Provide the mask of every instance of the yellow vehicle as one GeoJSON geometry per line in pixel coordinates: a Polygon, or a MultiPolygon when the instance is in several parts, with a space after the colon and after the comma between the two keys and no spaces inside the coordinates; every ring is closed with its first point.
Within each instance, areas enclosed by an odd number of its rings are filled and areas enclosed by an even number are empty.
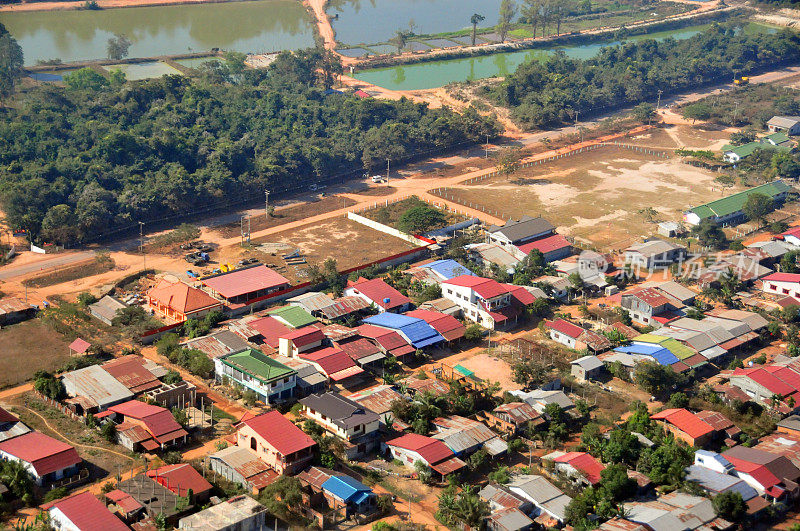
{"type": "Polygon", "coordinates": [[[744,76],[739,79],[735,79],[734,82],[735,85],[745,85],[749,84],[749,82],[750,78],[748,76],[744,76]]]}
{"type": "Polygon", "coordinates": [[[233,270],[234,269],[230,264],[226,263],[220,266],[220,270],[223,272],[228,272],[233,270]]]}

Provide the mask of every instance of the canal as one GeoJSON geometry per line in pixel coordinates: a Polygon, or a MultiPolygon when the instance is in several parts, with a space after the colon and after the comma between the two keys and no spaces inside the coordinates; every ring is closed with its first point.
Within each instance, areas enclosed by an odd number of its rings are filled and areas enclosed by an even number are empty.
{"type": "Polygon", "coordinates": [[[35,12],[0,12],[0,20],[22,46],[26,65],[33,65],[40,60],[60,59],[64,62],[105,58],[107,41],[115,34],[125,34],[132,42],[129,52],[129,57],[144,57],[206,51],[216,48],[257,53],[300,49],[314,46],[313,30],[307,14],[301,3],[295,0],[259,0],[255,1],[114,9],[35,12]]]}

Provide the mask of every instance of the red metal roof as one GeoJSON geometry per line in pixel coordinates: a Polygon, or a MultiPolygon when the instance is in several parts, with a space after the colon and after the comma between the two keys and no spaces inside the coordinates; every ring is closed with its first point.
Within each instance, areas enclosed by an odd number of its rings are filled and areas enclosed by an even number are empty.
{"type": "Polygon", "coordinates": [[[182,282],[170,282],[166,280],[161,280],[161,282],[147,293],[148,297],[155,300],[159,303],[172,309],[185,314],[203,310],[217,306],[221,306],[221,302],[215,299],[200,289],[192,287],[182,282]]]}
{"type": "Polygon", "coordinates": [[[383,280],[379,278],[368,280],[360,280],[354,283],[350,283],[349,287],[353,288],[365,296],[383,309],[388,310],[396,308],[411,302],[411,300],[389,285],[383,280]],[[385,299],[389,299],[389,303],[384,302],[385,299]]]}
{"type": "Polygon", "coordinates": [[[144,366],[144,360],[140,356],[134,355],[127,355],[107,362],[102,365],[102,368],[121,383],[127,387],[135,394],[142,393],[160,387],[162,384],[149,369],[144,366]]]}
{"type": "Polygon", "coordinates": [[[163,466],[159,468],[147,471],[147,475],[169,490],[180,496],[187,496],[189,488],[196,495],[209,492],[213,487],[194,467],[187,463],[179,463],[179,464],[163,466]]]}
{"type": "Polygon", "coordinates": [[[394,446],[418,453],[428,464],[432,465],[454,456],[453,452],[441,441],[436,439],[414,433],[410,433],[389,441],[386,444],[390,446],[394,446]]]}
{"type": "Polygon", "coordinates": [[[738,368],[733,372],[733,376],[744,376],[748,377],[755,382],[769,390],[771,393],[783,396],[789,395],[795,392],[796,390],[769,372],[761,368],[750,368],[746,369],[738,368]]]}
{"type": "Polygon", "coordinates": [[[553,321],[546,321],[545,326],[564,334],[576,340],[585,330],[578,326],[563,319],[558,319],[553,321]]]}
{"type": "Polygon", "coordinates": [[[129,494],[119,489],[115,489],[105,495],[106,499],[110,500],[120,508],[124,514],[129,514],[145,507],[129,494]]]}
{"type": "Polygon", "coordinates": [[[374,354],[380,353],[382,350],[368,339],[362,337],[355,340],[337,343],[338,348],[345,352],[352,360],[358,360],[374,354]]]}
{"type": "Polygon", "coordinates": [[[287,279],[275,271],[262,265],[237,270],[202,280],[203,284],[227,299],[238,296],[262,290],[276,289],[290,284],[287,279]]]}
{"type": "Polygon", "coordinates": [[[383,328],[368,324],[363,324],[356,328],[361,336],[375,339],[384,349],[391,350],[409,345],[407,341],[400,336],[397,332],[383,328]]]}
{"type": "Polygon", "coordinates": [[[681,408],[679,409],[668,409],[650,416],[655,420],[663,420],[671,424],[691,437],[696,439],[715,431],[711,425],[695,415],[695,414],[685,409],[681,408]]]}
{"type": "Polygon", "coordinates": [[[465,467],[466,463],[457,457],[455,456],[450,457],[450,458],[432,465],[431,466],[435,471],[444,476],[461,469],[465,467]]]}
{"type": "Polygon", "coordinates": [[[782,381],[796,390],[800,392],[800,374],[789,368],[783,366],[773,365],[768,365],[763,367],[763,369],[769,372],[782,381]]]}
{"type": "Polygon", "coordinates": [[[562,235],[558,234],[554,234],[554,235],[520,245],[515,246],[526,255],[530,254],[535,248],[545,254],[571,246],[570,242],[562,235]]]}
{"type": "Polygon", "coordinates": [[[246,323],[248,327],[252,328],[262,335],[266,344],[273,348],[278,348],[278,338],[292,331],[293,330],[276,319],[270,316],[262,318],[254,320],[246,323]]]}
{"type": "Polygon", "coordinates": [[[518,286],[509,284],[504,284],[513,298],[520,304],[526,306],[535,302],[536,298],[535,296],[522,286],[518,286]]]}
{"type": "Polygon", "coordinates": [[[83,492],[40,506],[44,510],[49,510],[56,507],[74,526],[82,531],[121,531],[130,529],[123,522],[107,509],[105,505],[89,492],[83,492]]]}
{"type": "Polygon", "coordinates": [[[20,420],[15,416],[0,406],[0,424],[9,423],[15,423],[20,420]]]}
{"type": "Polygon", "coordinates": [[[329,376],[349,368],[357,366],[352,358],[343,351],[339,349],[331,347],[327,347],[317,351],[309,352],[300,354],[300,358],[317,363],[324,372],[329,376]]]}
{"type": "Polygon", "coordinates": [[[490,299],[507,294],[509,291],[506,287],[496,281],[491,279],[468,275],[462,275],[448,280],[442,283],[451,285],[471,288],[477,294],[485,300],[490,299]]]}
{"type": "Polygon", "coordinates": [[[0,450],[21,460],[31,464],[39,476],[64,469],[82,462],[74,447],[70,445],[39,432],[34,431],[0,442],[0,450]]]}
{"type": "Polygon", "coordinates": [[[316,445],[313,439],[284,417],[278,411],[274,410],[243,421],[243,423],[251,428],[261,437],[265,440],[284,456],[292,454],[316,445]]]}
{"type": "Polygon", "coordinates": [[[78,353],[79,354],[84,354],[91,346],[91,344],[81,338],[77,338],[69,345],[69,349],[78,353]]]}
{"type": "Polygon", "coordinates": [[[768,275],[762,278],[762,282],[765,281],[789,282],[792,283],[800,283],[800,274],[792,273],[787,273],[777,272],[768,275]]]}
{"type": "Polygon", "coordinates": [[[590,454],[583,452],[569,452],[553,460],[561,463],[567,463],[577,470],[583,473],[587,480],[593,485],[597,483],[601,480],[601,473],[605,467],[590,454]]]}
{"type": "Polygon", "coordinates": [[[365,372],[361,367],[355,365],[333,373],[328,373],[331,380],[338,382],[357,375],[361,374],[365,372]]]}
{"type": "Polygon", "coordinates": [[[162,443],[170,441],[176,438],[183,437],[186,433],[175,419],[170,411],[164,408],[135,400],[132,400],[127,402],[109,407],[108,409],[123,416],[139,420],[144,423],[147,429],[155,439],[162,443]]]}
{"type": "Polygon", "coordinates": [[[297,348],[301,348],[309,344],[325,340],[325,335],[320,329],[313,326],[308,326],[279,335],[280,338],[289,339],[297,348]]]}
{"type": "Polygon", "coordinates": [[[630,293],[630,294],[638,298],[643,302],[652,307],[658,307],[672,303],[672,300],[666,297],[662,292],[655,288],[646,288],[630,293]]]}

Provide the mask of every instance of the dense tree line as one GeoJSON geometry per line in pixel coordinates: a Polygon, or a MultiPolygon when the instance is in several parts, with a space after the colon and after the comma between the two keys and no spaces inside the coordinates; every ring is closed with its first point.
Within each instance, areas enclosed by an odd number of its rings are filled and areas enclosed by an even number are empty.
{"type": "Polygon", "coordinates": [[[667,39],[663,41],[647,40],[606,47],[594,58],[587,60],[571,59],[562,53],[556,53],[545,61],[532,60],[524,63],[502,83],[488,89],[494,100],[511,108],[513,118],[527,128],[551,127],[574,119],[576,111],[584,118],[599,112],[656,98],[659,89],[668,94],[696,87],[713,81],[730,80],[734,75],[751,74],[766,67],[772,68],[800,57],[800,36],[790,30],[774,34],[748,34],[731,23],[714,25],[706,31],[686,40],[667,39]]]}
{"type": "Polygon", "coordinates": [[[500,126],[469,108],[462,115],[445,108],[435,109],[408,101],[381,101],[326,91],[340,66],[329,55],[315,50],[296,53],[283,52],[268,70],[244,70],[240,56],[212,62],[197,79],[174,75],[142,82],[127,83],[118,76],[103,77],[88,69],[69,75],[64,86],[43,86],[26,93],[20,106],[0,112],[0,204],[12,226],[29,229],[36,238],[63,243],[84,241],[120,227],[199,210],[263,194],[265,187],[275,191],[339,174],[407,157],[415,153],[483,139],[498,132],[500,126]]]}

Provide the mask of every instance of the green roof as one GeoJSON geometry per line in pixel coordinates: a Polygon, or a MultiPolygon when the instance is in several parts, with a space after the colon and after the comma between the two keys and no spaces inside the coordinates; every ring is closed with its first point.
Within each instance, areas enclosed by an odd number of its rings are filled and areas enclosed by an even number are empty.
{"type": "Polygon", "coordinates": [[[315,318],[304,309],[296,306],[286,306],[269,311],[268,314],[279,317],[285,321],[294,328],[301,328],[317,322],[317,319],[315,318]]]}
{"type": "Polygon", "coordinates": [[[633,341],[655,344],[661,344],[670,338],[664,336],[660,336],[655,334],[647,333],[649,334],[643,334],[634,338],[633,337],[633,341]]]}
{"type": "Polygon", "coordinates": [[[229,366],[246,373],[264,383],[268,383],[296,372],[292,369],[265,355],[259,351],[254,349],[249,349],[241,352],[232,354],[222,359],[222,362],[229,366]]]}
{"type": "Polygon", "coordinates": [[[758,193],[773,197],[783,193],[788,192],[791,188],[781,180],[776,181],[758,186],[708,203],[691,209],[701,220],[712,216],[723,217],[742,210],[750,194],[758,193]]]}
{"type": "Polygon", "coordinates": [[[458,364],[454,366],[454,369],[465,376],[469,377],[474,375],[474,372],[466,368],[459,364],[458,364]]]}
{"type": "Polygon", "coordinates": [[[790,142],[790,138],[785,132],[779,131],[766,136],[759,140],[763,141],[762,142],[766,140],[774,142],[776,144],[780,144],[790,142]]]}
{"type": "Polygon", "coordinates": [[[696,354],[697,352],[687,346],[672,338],[670,338],[660,344],[666,348],[680,360],[684,360],[696,354]]]}

